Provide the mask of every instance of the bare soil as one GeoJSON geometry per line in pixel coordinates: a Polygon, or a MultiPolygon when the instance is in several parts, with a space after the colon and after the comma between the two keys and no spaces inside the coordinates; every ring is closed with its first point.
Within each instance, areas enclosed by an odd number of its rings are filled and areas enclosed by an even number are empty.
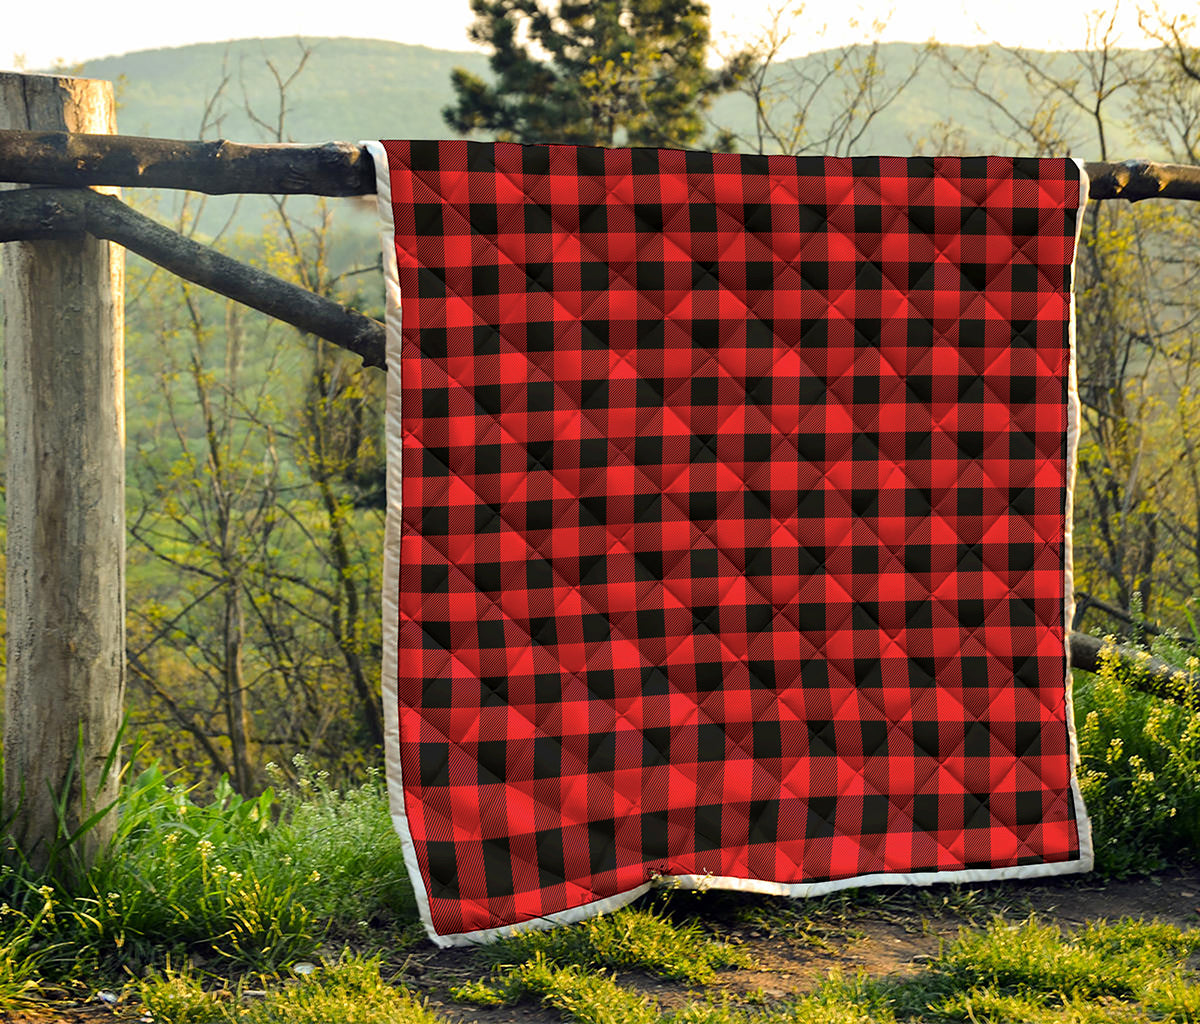
{"type": "MultiPolygon", "coordinates": [[[[1164,921],[1184,928],[1200,928],[1200,866],[1193,864],[1130,880],[1103,881],[1084,876],[1039,882],[992,883],[973,888],[936,886],[925,889],[876,890],[809,903],[731,893],[677,894],[668,908],[677,919],[694,919],[715,937],[744,948],[757,967],[720,972],[714,986],[737,995],[756,995],[772,1000],[809,992],[835,968],[849,974],[862,970],[876,978],[898,978],[918,972],[962,926],[984,926],[994,915],[1018,922],[1031,914],[1071,931],[1091,921],[1129,918],[1164,921]]],[[[490,963],[473,950],[440,950],[428,944],[390,964],[398,980],[423,997],[446,1021],[475,1024],[561,1024],[559,1012],[533,1005],[493,1009],[469,1007],[452,1000],[450,988],[490,974],[490,963]]],[[[140,1007],[126,1003],[108,1006],[81,981],[75,991],[58,990],[19,1013],[0,1015],[4,1024],[89,1024],[148,1021],[140,1007]]],[[[619,979],[655,998],[666,1009],[678,1008],[696,995],[696,987],[628,972],[619,979]]]]}

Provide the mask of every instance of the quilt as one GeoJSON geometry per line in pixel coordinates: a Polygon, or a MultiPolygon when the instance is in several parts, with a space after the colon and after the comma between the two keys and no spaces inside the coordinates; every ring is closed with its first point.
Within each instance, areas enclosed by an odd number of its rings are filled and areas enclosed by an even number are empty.
{"type": "Polygon", "coordinates": [[[1071,601],[1071,499],[1078,417],[1074,383],[1072,269],[1086,182],[1081,164],[1068,159],[790,157],[450,141],[369,142],[377,167],[388,299],[389,492],[384,591],[384,689],[392,809],[427,930],[439,945],[486,941],[515,928],[571,921],[622,905],[658,882],[804,896],[865,884],[971,881],[1088,870],[1092,839],[1077,785],[1066,640],[1071,601]]]}

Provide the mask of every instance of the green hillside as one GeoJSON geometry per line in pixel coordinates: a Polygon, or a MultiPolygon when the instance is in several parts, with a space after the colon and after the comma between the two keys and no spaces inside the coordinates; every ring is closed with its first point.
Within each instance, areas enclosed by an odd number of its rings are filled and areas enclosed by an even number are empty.
{"type": "Polygon", "coordinates": [[[241,141],[258,141],[263,134],[243,112],[244,96],[259,116],[273,122],[279,106],[268,60],[285,76],[295,67],[304,46],[312,49],[308,64],[289,91],[287,133],[296,141],[390,137],[434,137],[445,134],[439,110],[450,99],[449,74],[453,66],[463,66],[482,74],[487,58],[475,53],[457,53],[376,40],[333,38],[300,40],[287,38],[246,40],[145,51],[88,62],[82,70],[88,76],[120,81],[118,122],[123,133],[188,138],[198,134],[206,100],[228,74],[225,97],[222,135],[241,141]]]}

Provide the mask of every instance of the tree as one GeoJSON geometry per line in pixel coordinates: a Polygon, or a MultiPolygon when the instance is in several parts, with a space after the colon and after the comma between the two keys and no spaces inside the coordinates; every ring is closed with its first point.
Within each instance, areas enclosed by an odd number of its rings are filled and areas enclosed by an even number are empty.
{"type": "MultiPolygon", "coordinates": [[[[298,750],[336,770],[381,747],[383,728],[377,681],[379,654],[376,572],[382,529],[380,509],[363,507],[381,478],[382,383],[316,338],[283,337],[264,319],[154,272],[137,282],[131,346],[153,345],[156,378],[138,407],[162,409],[158,424],[141,422],[131,435],[139,456],[131,470],[130,675],[143,699],[133,709],[133,723],[150,731],[155,755],[230,776],[236,789],[251,793],[267,756],[286,764],[298,750]],[[304,372],[304,345],[312,365],[304,372]]],[[[284,197],[272,197],[274,229],[242,244],[250,259],[314,292],[332,296],[352,270],[337,274],[330,264],[331,209],[323,199],[298,210],[284,197]]],[[[287,91],[310,56],[303,46],[290,73],[266,61],[279,93],[278,110],[261,117],[246,103],[248,116],[274,142],[286,142],[287,91]]],[[[200,212],[186,201],[178,219],[181,230],[194,232],[200,212]]],[[[201,137],[219,123],[219,93],[205,109],[201,137]]]]}
{"type": "Polygon", "coordinates": [[[538,0],[471,0],[475,19],[468,32],[472,41],[490,48],[494,85],[458,67],[451,74],[457,102],[442,112],[448,125],[461,134],[484,130],[501,141],[675,147],[689,147],[704,133],[703,114],[716,95],[733,87],[743,65],[737,58],[715,72],[706,66],[709,44],[708,8],[697,0],[565,0],[551,9],[538,0]]]}
{"type": "Polygon", "coordinates": [[[745,51],[731,56],[728,65],[736,70],[735,88],[752,102],[755,123],[753,134],[734,137],[754,153],[811,154],[842,156],[854,154],[874,120],[892,105],[917,76],[932,51],[927,47],[917,50],[903,68],[886,67],[878,37],[887,24],[878,20],[871,27],[874,41],[825,49],[819,47],[824,28],[809,42],[815,51],[802,59],[783,61],[780,56],[794,37],[807,5],[797,0],[789,0],[769,12],[766,24],[745,51]]]}

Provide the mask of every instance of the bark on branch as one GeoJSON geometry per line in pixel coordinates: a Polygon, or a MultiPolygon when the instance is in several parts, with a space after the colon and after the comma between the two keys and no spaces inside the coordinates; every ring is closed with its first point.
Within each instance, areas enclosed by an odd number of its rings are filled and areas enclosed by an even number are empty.
{"type": "Polygon", "coordinates": [[[26,189],[0,192],[0,241],[48,239],[85,233],[117,243],[184,278],[325,339],[358,355],[365,365],[386,368],[384,324],[193,241],[129,208],[117,198],[82,189],[26,189]]]}
{"type": "Polygon", "coordinates": [[[236,193],[304,194],[335,196],[370,194],[376,192],[374,163],[362,145],[336,141],[320,145],[244,144],[221,140],[206,142],[126,136],[56,132],[0,131],[0,181],[77,187],[100,184],[184,189],[216,195],[236,193]]]}
{"type": "MultiPolygon", "coordinates": [[[[1187,672],[1157,658],[1142,650],[1120,645],[1111,645],[1107,656],[1115,659],[1125,684],[1135,689],[1160,697],[1175,700],[1196,688],[1187,672]]],[[[1106,646],[1105,640],[1072,631],[1069,635],[1069,660],[1071,667],[1095,673],[1100,670],[1106,646]]]]}
{"type": "MultiPolygon", "coordinates": [[[[63,186],[111,185],[186,189],[211,194],[252,193],[348,196],[375,193],[375,170],[372,159],[361,145],[337,141],[316,145],[241,144],[222,140],[206,142],[59,132],[5,131],[0,132],[0,181],[63,186]]],[[[1200,200],[1200,168],[1141,160],[1086,163],[1092,200],[1123,199],[1134,202],[1149,198],[1200,200]]]]}
{"type": "Polygon", "coordinates": [[[1151,198],[1200,200],[1200,168],[1181,165],[1163,164],[1145,160],[1127,160],[1122,162],[1088,163],[1086,167],[1090,182],[1089,197],[1094,200],[1124,199],[1132,203],[1151,198]]]}

